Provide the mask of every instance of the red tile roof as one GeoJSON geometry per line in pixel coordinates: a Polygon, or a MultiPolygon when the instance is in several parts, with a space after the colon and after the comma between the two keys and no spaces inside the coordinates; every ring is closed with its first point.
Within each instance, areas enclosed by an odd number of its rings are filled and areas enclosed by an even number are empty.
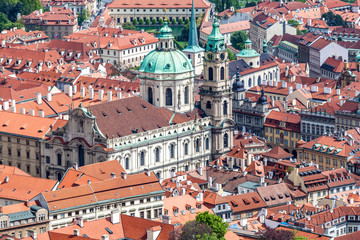
{"type": "Polygon", "coordinates": [[[249,192],[251,193],[246,193],[238,195],[236,195],[226,196],[225,199],[227,199],[234,213],[238,214],[243,212],[260,210],[267,207],[267,205],[257,192],[249,192]]]}
{"type": "Polygon", "coordinates": [[[267,117],[264,126],[269,127],[277,128],[295,132],[300,132],[300,122],[301,118],[298,114],[286,113],[275,111],[273,110],[267,117]],[[281,121],[285,123],[285,126],[280,126],[281,121]]]}

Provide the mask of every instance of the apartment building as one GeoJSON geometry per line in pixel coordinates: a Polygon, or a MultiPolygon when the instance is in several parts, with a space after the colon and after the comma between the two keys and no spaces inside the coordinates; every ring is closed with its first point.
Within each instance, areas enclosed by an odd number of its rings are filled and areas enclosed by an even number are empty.
{"type": "MultiPolygon", "coordinates": [[[[168,18],[171,23],[174,18],[177,22],[181,17],[184,21],[191,18],[191,14],[192,0],[187,0],[175,3],[171,2],[150,1],[152,0],[141,1],[137,0],[130,3],[125,0],[115,0],[106,7],[109,9],[109,15],[116,20],[116,27],[118,27],[122,24],[126,22],[132,22],[135,18],[138,22],[142,19],[150,19],[151,22],[154,19],[156,19],[158,23],[160,18],[168,18]]],[[[195,18],[198,19],[210,6],[206,1],[202,0],[194,0],[195,18]]]]}
{"type": "Polygon", "coordinates": [[[44,32],[51,39],[58,38],[60,39],[73,33],[77,31],[78,29],[77,15],[69,9],[65,8],[53,8],[52,11],[43,13],[42,10],[37,10],[33,12],[28,15],[23,15],[22,18],[24,22],[25,27],[30,30],[40,30],[44,32]]]}
{"type": "Polygon", "coordinates": [[[296,158],[297,155],[296,150],[296,144],[300,139],[300,116],[297,114],[278,112],[273,110],[267,117],[264,125],[265,127],[265,137],[270,145],[273,146],[277,145],[281,147],[286,151],[293,154],[296,158]]]}

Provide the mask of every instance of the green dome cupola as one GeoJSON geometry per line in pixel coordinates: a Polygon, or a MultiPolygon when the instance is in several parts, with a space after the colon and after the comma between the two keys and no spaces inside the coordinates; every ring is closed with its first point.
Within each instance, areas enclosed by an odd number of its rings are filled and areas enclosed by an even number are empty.
{"type": "Polygon", "coordinates": [[[160,29],[160,33],[158,37],[159,41],[156,50],[150,52],[143,60],[139,69],[140,72],[153,73],[161,74],[162,73],[166,74],[173,73],[181,73],[186,72],[193,71],[192,65],[189,59],[179,50],[174,47],[174,37],[171,29],[168,25],[167,21],[165,21],[164,26],[160,29]]]}
{"type": "Polygon", "coordinates": [[[220,31],[219,24],[216,17],[215,17],[213,25],[212,31],[208,38],[208,42],[207,44],[206,51],[210,51],[215,52],[224,51],[226,50],[224,42],[224,37],[221,33],[220,31]]]}

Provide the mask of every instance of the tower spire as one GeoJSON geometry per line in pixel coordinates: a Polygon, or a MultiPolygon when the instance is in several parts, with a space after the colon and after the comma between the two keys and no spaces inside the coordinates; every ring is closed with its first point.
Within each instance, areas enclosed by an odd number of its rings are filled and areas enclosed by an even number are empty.
{"type": "Polygon", "coordinates": [[[189,33],[189,35],[188,46],[183,50],[188,51],[190,50],[198,52],[198,51],[202,51],[205,49],[202,49],[199,45],[198,39],[196,22],[195,13],[194,0],[192,0],[191,19],[189,33]]]}

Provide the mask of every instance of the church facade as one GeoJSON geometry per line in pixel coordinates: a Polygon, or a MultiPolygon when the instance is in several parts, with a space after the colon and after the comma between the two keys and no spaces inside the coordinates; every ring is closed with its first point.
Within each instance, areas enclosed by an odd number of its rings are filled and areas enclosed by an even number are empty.
{"type": "Polygon", "coordinates": [[[233,133],[232,108],[232,90],[228,70],[228,57],[224,43],[224,39],[219,30],[219,24],[215,20],[213,30],[209,38],[209,45],[204,53],[207,57],[204,63],[205,81],[200,93],[201,99],[201,106],[194,106],[194,81],[195,73],[191,62],[185,54],[175,48],[172,32],[166,21],[160,31],[158,47],[145,57],[139,69],[140,75],[140,97],[125,98],[92,106],[85,108],[81,105],[70,112],[68,122],[65,126],[52,130],[44,147],[44,161],[42,169],[44,176],[60,180],[66,170],[76,164],[80,166],[108,160],[117,159],[129,174],[142,172],[145,170],[154,171],[158,178],[168,178],[176,171],[186,171],[206,166],[208,162],[229,151],[232,146],[233,133]]]}

